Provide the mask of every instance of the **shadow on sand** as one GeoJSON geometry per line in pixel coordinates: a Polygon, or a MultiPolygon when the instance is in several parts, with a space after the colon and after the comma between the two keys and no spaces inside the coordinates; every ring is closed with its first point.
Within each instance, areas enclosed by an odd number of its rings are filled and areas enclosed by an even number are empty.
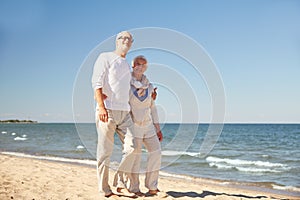
{"type": "Polygon", "coordinates": [[[238,194],[232,194],[220,193],[216,193],[208,191],[203,191],[202,193],[192,192],[184,192],[168,191],[167,194],[175,198],[186,197],[196,198],[197,197],[203,198],[207,196],[219,196],[224,195],[232,197],[237,197],[251,199],[255,199],[268,198],[265,196],[250,196],[238,194]]]}

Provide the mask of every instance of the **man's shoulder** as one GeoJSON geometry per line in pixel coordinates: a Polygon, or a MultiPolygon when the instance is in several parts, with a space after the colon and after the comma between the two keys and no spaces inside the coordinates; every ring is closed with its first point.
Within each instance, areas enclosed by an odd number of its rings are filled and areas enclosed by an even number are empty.
{"type": "Polygon", "coordinates": [[[113,52],[104,52],[100,53],[99,57],[106,58],[108,59],[117,57],[117,55],[113,52]]]}

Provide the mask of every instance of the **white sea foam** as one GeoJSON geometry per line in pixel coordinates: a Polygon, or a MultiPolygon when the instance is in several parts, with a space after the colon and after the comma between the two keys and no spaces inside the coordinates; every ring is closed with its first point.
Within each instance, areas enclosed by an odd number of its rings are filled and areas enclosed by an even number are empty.
{"type": "Polygon", "coordinates": [[[24,138],[28,136],[25,134],[22,135],[23,139],[24,138]]]}
{"type": "Polygon", "coordinates": [[[13,135],[13,136],[17,134],[14,132],[10,134],[13,135]]]}
{"type": "Polygon", "coordinates": [[[75,163],[82,164],[93,165],[93,166],[97,164],[97,161],[93,160],[86,160],[74,159],[58,157],[42,156],[38,156],[21,153],[13,152],[1,152],[1,154],[17,156],[20,157],[31,158],[43,160],[57,161],[62,162],[75,163]]]}
{"type": "Polygon", "coordinates": [[[252,161],[236,159],[219,158],[217,157],[208,157],[205,159],[209,162],[218,163],[224,163],[229,164],[235,166],[252,165],[262,167],[278,167],[280,168],[287,167],[287,165],[279,163],[274,163],[262,161],[252,161]]]}
{"type": "Polygon", "coordinates": [[[290,191],[295,192],[300,192],[300,188],[299,187],[289,186],[281,186],[273,184],[272,185],[273,189],[282,190],[290,191]]]}
{"type": "Polygon", "coordinates": [[[75,148],[80,149],[84,149],[85,147],[81,145],[79,145],[75,148]]]}
{"type": "Polygon", "coordinates": [[[207,157],[206,160],[209,164],[210,167],[215,167],[219,169],[227,170],[230,169],[234,169],[238,171],[250,173],[281,173],[281,172],[290,170],[290,167],[287,165],[279,163],[274,163],[263,161],[253,161],[236,159],[220,158],[210,156],[212,157],[207,157]]]}
{"type": "Polygon", "coordinates": [[[209,163],[209,166],[214,167],[216,167],[220,169],[230,169],[235,168],[233,166],[225,165],[226,164],[214,163],[209,163]]]}
{"type": "Polygon", "coordinates": [[[0,132],[3,134],[7,134],[7,132],[5,131],[0,132]]]}
{"type": "Polygon", "coordinates": [[[179,151],[175,151],[165,150],[167,151],[162,151],[162,155],[167,156],[177,156],[186,155],[194,157],[199,157],[200,155],[200,153],[196,152],[191,152],[179,151]]]}
{"type": "Polygon", "coordinates": [[[19,137],[15,137],[14,140],[19,141],[23,141],[27,140],[27,138],[19,137]]]}
{"type": "Polygon", "coordinates": [[[273,173],[280,173],[281,171],[273,169],[265,168],[249,167],[241,167],[229,165],[222,163],[215,163],[211,162],[213,163],[209,163],[209,166],[218,168],[219,169],[235,169],[239,171],[245,172],[256,173],[268,173],[266,172],[273,173]]]}
{"type": "Polygon", "coordinates": [[[235,168],[239,171],[245,172],[256,173],[280,173],[281,171],[273,169],[265,168],[259,168],[243,167],[237,167],[235,168]]]}

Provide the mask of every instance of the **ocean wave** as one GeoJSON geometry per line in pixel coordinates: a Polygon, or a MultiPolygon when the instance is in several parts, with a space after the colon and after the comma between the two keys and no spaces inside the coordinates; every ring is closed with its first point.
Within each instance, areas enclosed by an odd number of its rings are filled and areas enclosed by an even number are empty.
{"type": "Polygon", "coordinates": [[[85,149],[85,147],[81,145],[79,145],[75,148],[78,149],[85,149]]]}
{"type": "Polygon", "coordinates": [[[167,151],[162,151],[162,155],[165,156],[178,156],[185,155],[193,157],[199,157],[200,155],[200,153],[196,152],[189,152],[181,151],[177,151],[165,150],[167,151]]]}
{"type": "Polygon", "coordinates": [[[28,139],[29,138],[19,137],[15,137],[14,140],[19,141],[24,141],[28,139]]]}
{"type": "Polygon", "coordinates": [[[274,169],[265,168],[249,167],[240,167],[229,165],[217,163],[209,163],[209,166],[218,168],[219,169],[226,169],[224,170],[232,169],[236,169],[237,171],[253,173],[280,173],[281,171],[274,169]]]}
{"type": "Polygon", "coordinates": [[[210,167],[215,167],[219,169],[228,170],[236,170],[241,172],[254,173],[281,173],[285,171],[287,171],[291,169],[288,165],[279,163],[274,163],[263,161],[254,161],[235,159],[222,158],[214,157],[207,157],[206,160],[209,164],[210,167]]]}
{"type": "Polygon", "coordinates": [[[235,168],[239,171],[245,172],[256,173],[280,173],[281,171],[273,169],[265,168],[259,168],[243,167],[237,167],[235,168]]]}
{"type": "Polygon", "coordinates": [[[282,190],[294,192],[300,192],[300,188],[299,187],[289,186],[281,186],[273,184],[272,185],[273,189],[282,190]]]}
{"type": "Polygon", "coordinates": [[[7,132],[5,131],[0,132],[3,134],[7,134],[7,132]]]}
{"type": "Polygon", "coordinates": [[[263,161],[252,161],[236,159],[219,158],[217,157],[208,157],[205,159],[209,162],[216,163],[224,163],[229,164],[235,166],[253,165],[255,166],[262,167],[271,167],[276,168],[276,167],[280,168],[284,168],[289,167],[285,164],[278,163],[274,163],[263,161]]]}
{"type": "Polygon", "coordinates": [[[214,167],[216,167],[220,169],[232,169],[235,167],[223,164],[211,163],[209,163],[209,166],[214,167]]]}

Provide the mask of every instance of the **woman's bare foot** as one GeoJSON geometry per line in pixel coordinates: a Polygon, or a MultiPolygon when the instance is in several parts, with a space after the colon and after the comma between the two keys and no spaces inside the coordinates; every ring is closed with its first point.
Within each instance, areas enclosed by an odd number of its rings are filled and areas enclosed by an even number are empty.
{"type": "Polygon", "coordinates": [[[168,197],[168,194],[164,192],[157,189],[155,190],[150,190],[146,193],[150,196],[156,196],[160,198],[164,198],[168,197]]]}
{"type": "Polygon", "coordinates": [[[134,197],[137,195],[133,193],[132,193],[126,188],[117,188],[118,195],[119,194],[127,197],[134,197]]]}

